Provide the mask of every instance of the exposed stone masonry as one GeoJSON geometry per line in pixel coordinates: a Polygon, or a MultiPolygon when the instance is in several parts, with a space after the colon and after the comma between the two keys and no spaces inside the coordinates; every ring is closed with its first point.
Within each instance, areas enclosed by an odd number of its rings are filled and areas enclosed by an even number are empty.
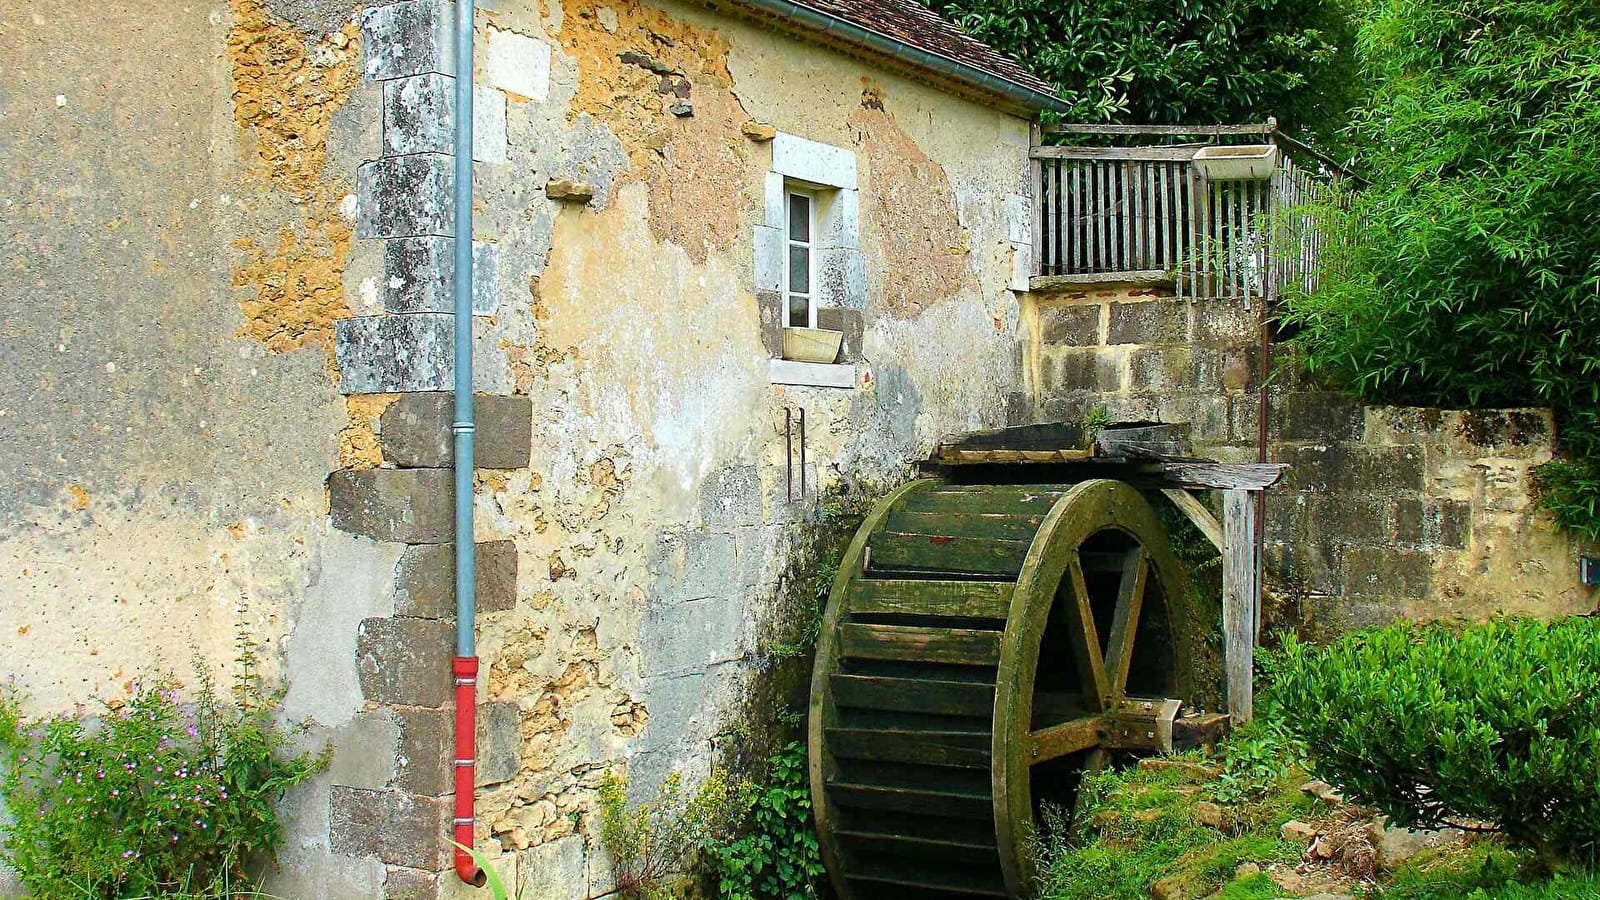
{"type": "MultiPolygon", "coordinates": [[[[378,859],[388,867],[384,896],[398,900],[430,900],[450,893],[453,727],[454,585],[453,376],[453,61],[449,36],[454,7],[440,0],[408,0],[367,9],[361,18],[368,78],[383,83],[382,157],[362,165],[358,177],[356,237],[383,242],[382,314],[336,322],[335,348],[342,392],[348,395],[398,395],[365,421],[363,465],[335,472],[329,479],[330,516],[335,527],[376,540],[407,544],[397,567],[392,617],[364,619],[357,634],[357,667],[362,695],[371,707],[387,710],[395,727],[393,779],[385,789],[334,787],[330,797],[330,845],[335,853],[378,859]]],[[[530,460],[532,407],[527,396],[477,398],[476,464],[480,471],[527,469],[530,460]]],[[[479,703],[477,784],[481,787],[507,782],[518,774],[522,740],[520,714],[515,704],[479,703]]],[[[477,547],[478,609],[487,615],[512,609],[518,596],[518,555],[511,541],[494,541],[477,547]]],[[[479,160],[504,161],[504,94],[479,88],[479,160]]],[[[475,246],[475,314],[492,314],[497,306],[498,253],[492,244],[475,246]]]]}
{"type": "MultiPolygon", "coordinates": [[[[1577,547],[1537,510],[1530,471],[1553,453],[1553,422],[1546,410],[1458,411],[1365,406],[1314,384],[1278,348],[1269,382],[1268,456],[1291,465],[1283,483],[1268,492],[1266,564],[1279,601],[1289,606],[1267,612],[1307,628],[1337,631],[1396,618],[1480,617],[1499,610],[1547,615],[1586,611],[1592,604],[1576,580],[1577,547]]],[[[1078,421],[1100,406],[1115,420],[1187,423],[1197,453],[1235,463],[1257,459],[1261,375],[1255,312],[1239,300],[1177,299],[1168,286],[1087,284],[1029,297],[1030,339],[1023,351],[1032,389],[1015,404],[1020,419],[1078,421]]]]}

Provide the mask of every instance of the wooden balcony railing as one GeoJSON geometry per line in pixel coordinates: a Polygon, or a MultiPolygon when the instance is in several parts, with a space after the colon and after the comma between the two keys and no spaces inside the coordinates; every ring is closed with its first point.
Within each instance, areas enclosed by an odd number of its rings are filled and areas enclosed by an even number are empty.
{"type": "MultiPolygon", "coordinates": [[[[1280,152],[1273,176],[1265,180],[1227,181],[1202,178],[1193,160],[1202,143],[1151,146],[1036,146],[1033,151],[1036,206],[1035,239],[1036,274],[1045,276],[1110,275],[1172,279],[1181,296],[1248,298],[1275,295],[1285,286],[1313,289],[1324,236],[1307,220],[1292,213],[1319,191],[1329,191],[1333,180],[1346,174],[1321,158],[1322,172],[1298,169],[1288,152],[1280,152]]],[[[1262,125],[1181,127],[1082,125],[1046,126],[1043,134],[1123,135],[1146,140],[1174,135],[1262,143],[1290,142],[1269,123],[1262,125]]]]}

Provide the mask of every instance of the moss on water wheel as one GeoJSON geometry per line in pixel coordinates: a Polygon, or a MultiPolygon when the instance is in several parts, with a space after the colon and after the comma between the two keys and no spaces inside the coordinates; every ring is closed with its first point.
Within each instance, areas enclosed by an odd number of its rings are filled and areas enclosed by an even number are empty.
{"type": "Polygon", "coordinates": [[[892,492],[868,516],[845,554],[825,615],[812,684],[809,730],[813,803],[825,861],[840,898],[1028,897],[1033,884],[1032,836],[1046,803],[1072,808],[1083,773],[1104,765],[1110,752],[1142,746],[1147,739],[1126,724],[1171,711],[1191,693],[1184,659],[1192,657],[1184,611],[1190,587],[1156,513],[1137,490],[1121,481],[1095,480],[1072,484],[959,485],[930,480],[914,482],[892,492]]]}

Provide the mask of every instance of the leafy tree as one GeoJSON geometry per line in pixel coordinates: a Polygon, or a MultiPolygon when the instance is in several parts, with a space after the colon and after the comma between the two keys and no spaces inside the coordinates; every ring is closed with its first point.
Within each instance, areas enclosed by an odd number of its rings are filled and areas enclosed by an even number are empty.
{"type": "Polygon", "coordinates": [[[1570,461],[1543,468],[1547,502],[1566,525],[1600,537],[1600,218],[1600,4],[1575,0],[1367,0],[1359,21],[1358,62],[1373,92],[1354,114],[1346,139],[1360,149],[1362,173],[1373,183],[1340,206],[1315,210],[1335,238],[1321,286],[1313,296],[1289,298],[1289,320],[1301,328],[1298,344],[1307,362],[1352,392],[1376,401],[1448,406],[1554,406],[1570,461]]]}
{"type": "Polygon", "coordinates": [[[1288,128],[1330,132],[1351,99],[1350,20],[1341,0],[993,0],[925,0],[970,33],[1018,59],[1055,86],[1073,108],[1063,117],[1071,121],[1152,124],[1187,124],[1259,121],[1274,115],[1288,128]]]}

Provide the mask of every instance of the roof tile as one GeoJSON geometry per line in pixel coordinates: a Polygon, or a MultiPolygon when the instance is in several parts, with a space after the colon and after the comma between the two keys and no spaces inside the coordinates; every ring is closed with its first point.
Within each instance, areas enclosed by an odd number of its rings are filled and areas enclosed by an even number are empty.
{"type": "Polygon", "coordinates": [[[1019,63],[966,33],[956,25],[914,0],[792,0],[797,4],[878,33],[915,48],[947,58],[1014,84],[1050,95],[1055,93],[1052,87],[1019,63]]]}

